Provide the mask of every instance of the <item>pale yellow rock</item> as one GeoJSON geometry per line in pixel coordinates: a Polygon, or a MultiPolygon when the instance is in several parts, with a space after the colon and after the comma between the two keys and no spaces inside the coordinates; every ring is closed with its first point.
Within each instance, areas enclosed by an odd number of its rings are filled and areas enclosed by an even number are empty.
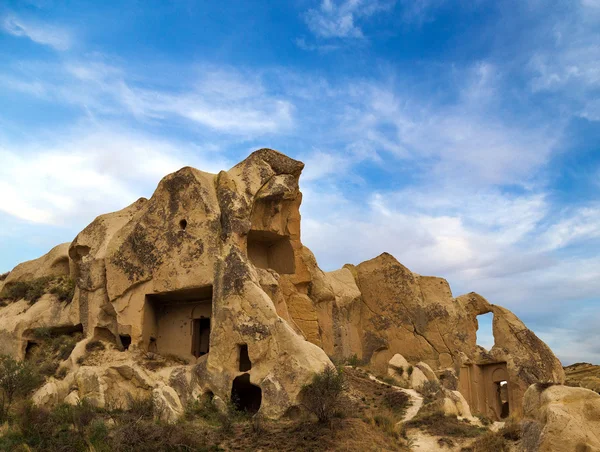
{"type": "Polygon", "coordinates": [[[154,411],[156,419],[169,423],[174,423],[184,414],[184,409],[179,397],[176,392],[172,387],[161,384],[156,388],[155,388],[152,393],[154,411]]]}
{"type": "Polygon", "coordinates": [[[428,380],[426,376],[418,367],[414,366],[410,375],[410,384],[411,388],[416,389],[421,388],[428,380]]]}
{"type": "Polygon", "coordinates": [[[73,391],[68,394],[68,396],[62,401],[65,403],[69,405],[75,406],[79,404],[81,400],[77,391],[73,391]]]}
{"type": "Polygon", "coordinates": [[[420,362],[415,365],[416,369],[417,368],[422,372],[429,381],[438,381],[438,379],[434,372],[428,364],[423,362],[420,362]]]}
{"type": "Polygon", "coordinates": [[[556,385],[545,388],[531,385],[525,394],[524,401],[524,409],[525,417],[539,422],[542,426],[541,435],[538,440],[539,452],[560,452],[583,451],[596,452],[600,451],[600,395],[588,389],[556,385]]]}

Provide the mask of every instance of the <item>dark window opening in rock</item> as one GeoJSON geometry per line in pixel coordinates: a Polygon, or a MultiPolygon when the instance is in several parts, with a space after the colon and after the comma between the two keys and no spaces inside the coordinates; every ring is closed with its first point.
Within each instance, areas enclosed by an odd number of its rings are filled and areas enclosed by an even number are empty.
{"type": "Polygon", "coordinates": [[[149,341],[148,351],[153,353],[157,353],[158,351],[157,342],[156,338],[152,337],[151,337],[149,341]]]}
{"type": "Polygon", "coordinates": [[[184,230],[186,229],[187,225],[187,220],[183,219],[179,222],[179,224],[181,229],[184,230]]]}
{"type": "Polygon", "coordinates": [[[31,359],[32,355],[34,355],[36,351],[39,347],[39,343],[34,341],[27,341],[27,343],[25,351],[25,360],[27,360],[31,359]]]}
{"type": "Polygon", "coordinates": [[[128,350],[130,345],[131,345],[131,336],[129,335],[120,335],[119,337],[124,350],[128,350]]]}
{"type": "Polygon", "coordinates": [[[252,365],[249,357],[248,350],[248,345],[246,344],[243,344],[239,345],[239,371],[244,372],[251,370],[252,365]]]}
{"type": "Polygon", "coordinates": [[[488,313],[477,316],[478,327],[477,332],[477,337],[476,344],[482,347],[487,351],[491,350],[494,345],[494,340],[492,324],[493,324],[493,313],[488,313]]]}
{"type": "Polygon", "coordinates": [[[262,392],[260,387],[250,383],[250,374],[244,374],[235,378],[232,385],[231,401],[238,410],[252,414],[256,413],[260,409],[262,398],[262,392]]]}
{"type": "Polygon", "coordinates": [[[155,338],[156,353],[163,355],[171,354],[188,361],[193,361],[209,352],[212,310],[212,301],[213,289],[211,285],[194,288],[147,295],[144,311],[144,319],[142,335],[144,343],[151,337],[155,338]]]}
{"type": "Polygon", "coordinates": [[[212,391],[208,391],[204,393],[203,393],[201,397],[202,399],[205,403],[210,402],[212,402],[214,398],[214,394],[212,391]]]}
{"type": "Polygon", "coordinates": [[[501,408],[500,417],[503,419],[509,417],[509,406],[508,385],[508,381],[501,381],[496,384],[497,388],[497,392],[498,402],[501,408]]]}
{"type": "Polygon", "coordinates": [[[291,274],[295,273],[295,267],[294,252],[289,237],[280,235],[266,231],[251,230],[248,235],[247,242],[247,249],[248,257],[254,265],[260,268],[274,270],[280,274],[291,274]]]}
{"type": "Polygon", "coordinates": [[[192,353],[195,357],[199,357],[209,352],[210,332],[211,325],[210,318],[201,317],[200,319],[194,319],[193,324],[192,353]]]}

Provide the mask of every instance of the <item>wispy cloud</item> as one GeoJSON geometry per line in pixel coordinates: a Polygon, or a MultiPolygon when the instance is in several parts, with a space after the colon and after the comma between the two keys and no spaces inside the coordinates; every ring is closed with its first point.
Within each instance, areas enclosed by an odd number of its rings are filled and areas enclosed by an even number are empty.
{"type": "Polygon", "coordinates": [[[385,0],[322,0],[319,7],[310,9],[306,12],[304,17],[308,27],[316,36],[324,38],[363,38],[364,34],[358,22],[376,14],[390,10],[394,5],[395,1],[385,0]]]}
{"type": "Polygon", "coordinates": [[[6,84],[12,89],[51,100],[80,106],[98,115],[112,117],[127,115],[146,121],[184,120],[225,134],[244,135],[251,134],[258,135],[285,131],[293,126],[294,105],[288,100],[270,93],[260,77],[233,69],[215,68],[204,68],[188,71],[192,74],[185,80],[176,80],[159,88],[149,88],[135,81],[140,79],[136,74],[128,73],[120,67],[101,61],[75,61],[48,66],[20,65],[16,73],[0,75],[6,84]],[[50,76],[41,78],[39,74],[45,72],[50,76]]]}
{"type": "Polygon", "coordinates": [[[72,41],[71,35],[64,29],[54,26],[35,21],[22,19],[12,15],[7,15],[2,20],[1,24],[2,28],[5,32],[18,37],[25,37],[36,43],[48,46],[60,51],[68,50],[71,47],[72,41]]]}
{"type": "Polygon", "coordinates": [[[101,126],[85,123],[72,130],[62,130],[45,139],[45,143],[20,144],[0,143],[0,190],[4,195],[0,201],[0,211],[27,222],[63,226],[78,224],[82,227],[100,213],[121,209],[141,196],[150,196],[158,181],[166,174],[188,165],[215,172],[230,167],[232,162],[212,148],[154,137],[150,135],[123,130],[113,124],[101,126]]]}

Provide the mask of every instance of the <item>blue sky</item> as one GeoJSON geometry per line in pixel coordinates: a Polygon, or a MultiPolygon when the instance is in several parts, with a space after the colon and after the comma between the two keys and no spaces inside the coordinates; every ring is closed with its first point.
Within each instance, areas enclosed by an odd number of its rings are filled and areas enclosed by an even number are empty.
{"type": "MultiPolygon", "coordinates": [[[[456,295],[473,290],[514,311],[568,363],[600,361],[600,0],[541,1],[351,0],[232,1],[228,2],[175,1],[63,2],[49,0],[9,1],[0,5],[0,272],[42,254],[57,243],[69,241],[97,215],[122,208],[141,196],[149,197],[162,176],[187,164],[213,173],[232,166],[257,147],[272,147],[307,163],[302,180],[303,242],[311,248],[325,271],[360,262],[388,250],[414,272],[447,277],[456,295]]],[[[481,333],[481,343],[490,346],[494,339],[481,333]]]]}

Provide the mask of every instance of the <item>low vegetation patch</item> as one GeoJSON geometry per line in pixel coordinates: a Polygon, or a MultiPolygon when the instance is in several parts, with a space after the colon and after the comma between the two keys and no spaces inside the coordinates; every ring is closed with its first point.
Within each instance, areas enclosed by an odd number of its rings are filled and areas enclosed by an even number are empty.
{"type": "Polygon", "coordinates": [[[435,412],[423,415],[419,415],[413,419],[405,423],[405,428],[418,428],[427,431],[429,434],[437,436],[461,437],[465,438],[479,436],[488,431],[484,428],[473,425],[465,420],[460,420],[452,416],[447,416],[440,412],[435,412]]]}
{"type": "Polygon", "coordinates": [[[418,392],[420,392],[423,397],[423,402],[425,406],[432,403],[443,398],[444,394],[441,385],[436,381],[428,381],[418,388],[418,392]]]}
{"type": "Polygon", "coordinates": [[[90,353],[96,351],[102,351],[106,349],[106,347],[102,341],[96,340],[95,341],[91,341],[87,343],[85,347],[86,351],[90,353]]]}
{"type": "Polygon", "coordinates": [[[32,304],[38,301],[44,294],[49,293],[55,294],[61,301],[70,303],[73,298],[75,290],[74,282],[67,276],[61,276],[57,277],[44,277],[35,279],[28,281],[18,281],[5,286],[0,294],[0,300],[12,302],[24,299],[28,301],[32,304]]]}
{"type": "Polygon", "coordinates": [[[386,392],[384,396],[385,403],[391,410],[397,414],[402,415],[405,413],[407,408],[411,405],[410,398],[407,394],[401,391],[392,389],[392,390],[386,392]]]}
{"type": "Polygon", "coordinates": [[[510,444],[502,435],[496,432],[488,432],[475,440],[469,447],[463,447],[460,452],[510,452],[510,444]]]}
{"type": "Polygon", "coordinates": [[[27,347],[25,359],[38,369],[39,373],[44,376],[50,376],[55,375],[60,363],[68,358],[78,342],[83,338],[83,334],[80,332],[69,334],[59,334],[54,332],[48,328],[38,328],[32,331],[34,339],[30,340],[27,347]]]}

